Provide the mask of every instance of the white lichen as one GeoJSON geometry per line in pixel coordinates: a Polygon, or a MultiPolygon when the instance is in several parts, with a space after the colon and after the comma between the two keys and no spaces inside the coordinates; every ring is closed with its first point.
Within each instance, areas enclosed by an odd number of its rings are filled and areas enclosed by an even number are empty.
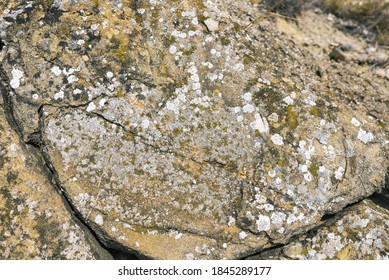
{"type": "Polygon", "coordinates": [[[246,232],[242,231],[239,233],[239,237],[242,241],[243,240],[248,236],[246,232]]]}
{"type": "Polygon", "coordinates": [[[89,103],[86,109],[87,112],[90,112],[95,110],[96,108],[96,104],[95,106],[94,102],[90,102],[92,103],[89,103]]]}
{"type": "Polygon", "coordinates": [[[58,76],[62,74],[62,70],[57,66],[55,66],[51,68],[51,72],[54,73],[55,76],[58,76]]]}
{"type": "Polygon", "coordinates": [[[102,226],[104,222],[103,219],[102,215],[97,215],[95,218],[95,223],[101,226],[101,224],[102,226]]]}
{"type": "Polygon", "coordinates": [[[65,98],[64,97],[64,93],[61,89],[59,92],[55,93],[54,98],[56,100],[65,98]]]}
{"type": "Polygon", "coordinates": [[[20,78],[21,80],[24,74],[23,71],[22,71],[18,69],[14,68],[11,72],[13,77],[10,82],[10,86],[14,89],[18,88],[20,85],[20,78]]]}
{"type": "Polygon", "coordinates": [[[282,135],[281,137],[279,134],[275,134],[271,136],[271,138],[272,142],[276,145],[282,145],[284,144],[283,141],[282,135]]]}
{"type": "Polygon", "coordinates": [[[361,124],[361,122],[354,118],[351,119],[351,124],[352,124],[357,127],[359,127],[361,124]]]}
{"type": "Polygon", "coordinates": [[[337,180],[341,180],[343,177],[343,176],[345,169],[343,167],[339,167],[334,173],[334,175],[337,180]]]}
{"type": "Polygon", "coordinates": [[[259,232],[264,231],[268,231],[270,228],[271,223],[270,222],[270,218],[268,216],[260,215],[259,215],[257,220],[256,222],[257,228],[259,232]]]}
{"type": "Polygon", "coordinates": [[[357,138],[362,141],[362,142],[366,144],[374,139],[374,135],[370,132],[366,132],[365,130],[361,129],[360,128],[358,134],[357,138]]]}
{"type": "Polygon", "coordinates": [[[169,52],[170,54],[174,54],[178,51],[177,50],[176,46],[172,45],[169,47],[169,52]]]}

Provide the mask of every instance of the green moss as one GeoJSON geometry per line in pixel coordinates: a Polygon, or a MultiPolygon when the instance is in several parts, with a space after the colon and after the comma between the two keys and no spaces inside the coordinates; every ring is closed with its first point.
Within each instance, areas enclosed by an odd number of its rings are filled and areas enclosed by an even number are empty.
{"type": "Polygon", "coordinates": [[[311,107],[309,111],[310,114],[316,117],[320,117],[321,115],[319,109],[316,107],[311,107]]]}
{"type": "Polygon", "coordinates": [[[288,166],[288,162],[286,160],[280,159],[277,161],[277,165],[280,167],[286,168],[288,166]]]}
{"type": "Polygon", "coordinates": [[[134,140],[134,136],[131,134],[127,134],[123,136],[120,138],[124,141],[133,141],[134,140]]]}
{"type": "Polygon", "coordinates": [[[240,23],[239,25],[237,22],[235,22],[233,23],[234,27],[233,28],[236,33],[240,31],[241,29],[240,23]]]}
{"type": "Polygon", "coordinates": [[[222,36],[220,39],[221,42],[223,46],[231,45],[230,44],[231,42],[229,38],[225,36],[222,36]]]}
{"type": "Polygon", "coordinates": [[[255,62],[255,61],[254,57],[253,57],[249,55],[245,55],[244,59],[243,60],[243,64],[246,65],[250,64],[251,63],[255,62]]]}
{"type": "Polygon", "coordinates": [[[128,166],[129,164],[127,161],[123,161],[122,164],[124,166],[128,166]]]}
{"type": "Polygon", "coordinates": [[[99,5],[99,0],[92,0],[93,5],[96,7],[100,6],[99,5]]]}
{"type": "Polygon", "coordinates": [[[134,155],[132,155],[130,159],[130,163],[133,165],[135,165],[136,161],[136,156],[134,155]]]}
{"type": "Polygon", "coordinates": [[[380,120],[377,121],[378,126],[382,127],[380,128],[385,128],[385,126],[386,126],[384,121],[380,120]]]}
{"type": "Polygon", "coordinates": [[[190,49],[186,49],[182,50],[183,54],[188,56],[193,54],[196,49],[193,45],[190,49]]]}
{"type": "Polygon", "coordinates": [[[173,129],[173,135],[176,136],[180,135],[183,131],[183,130],[184,129],[180,128],[177,127],[173,129]]]}
{"type": "Polygon", "coordinates": [[[121,91],[118,91],[117,93],[117,97],[122,98],[124,95],[125,94],[121,91]]]}
{"type": "Polygon", "coordinates": [[[348,164],[350,168],[350,172],[353,174],[355,174],[357,170],[357,161],[355,156],[348,158],[348,164]]]}
{"type": "Polygon", "coordinates": [[[139,169],[135,169],[134,172],[135,175],[144,175],[145,173],[143,170],[139,169]]]}
{"type": "Polygon", "coordinates": [[[190,146],[190,142],[188,141],[180,141],[180,146],[183,147],[189,147],[190,146]]]}
{"type": "Polygon", "coordinates": [[[126,54],[128,49],[127,45],[126,45],[122,42],[120,42],[118,48],[114,51],[116,52],[114,52],[117,58],[121,61],[122,61],[126,60],[127,56],[126,54]]]}
{"type": "Polygon", "coordinates": [[[315,164],[311,164],[308,169],[309,171],[314,177],[318,177],[318,166],[315,164]]]}
{"type": "Polygon", "coordinates": [[[177,39],[173,36],[167,36],[163,38],[165,39],[164,40],[165,46],[169,46],[176,43],[177,41],[177,39]]]}
{"type": "Polygon", "coordinates": [[[297,112],[293,110],[293,105],[288,105],[286,115],[286,121],[290,129],[293,131],[296,129],[299,123],[298,121],[298,117],[297,112]]]}

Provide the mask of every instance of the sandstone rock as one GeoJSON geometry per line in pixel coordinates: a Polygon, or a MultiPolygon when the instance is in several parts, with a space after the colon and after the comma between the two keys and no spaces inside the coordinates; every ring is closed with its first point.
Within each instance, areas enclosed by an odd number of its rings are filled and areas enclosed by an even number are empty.
{"type": "Polygon", "coordinates": [[[112,258],[97,242],[90,232],[76,223],[62,199],[45,176],[45,171],[42,164],[24,144],[20,143],[19,136],[9,127],[1,108],[0,113],[0,215],[1,219],[0,228],[0,259],[107,259],[112,258]]]}
{"type": "Polygon", "coordinates": [[[345,211],[330,220],[324,225],[316,230],[295,240],[281,249],[266,252],[266,254],[249,258],[251,259],[339,259],[343,260],[358,259],[375,259],[380,260],[384,259],[389,260],[389,211],[376,205],[371,200],[366,200],[349,208],[345,211]]]}
{"type": "MultiPolygon", "coordinates": [[[[386,133],[380,124],[363,105],[355,112],[355,104],[343,94],[349,83],[339,78],[332,84],[324,84],[315,70],[333,63],[315,57],[281,35],[268,20],[246,28],[259,14],[249,1],[74,1],[62,0],[28,4],[22,3],[12,10],[2,11],[3,47],[2,80],[8,85],[4,101],[25,141],[38,138],[46,162],[54,170],[56,183],[62,187],[66,196],[105,245],[140,254],[145,257],[163,259],[207,259],[240,258],[278,244],[287,243],[292,236],[304,233],[317,225],[325,214],[337,212],[349,204],[367,197],[381,188],[388,165],[386,133]],[[210,18],[218,22],[218,32],[210,32],[203,23],[210,18]]],[[[360,87],[354,90],[365,96],[373,86],[364,77],[354,78],[360,87]]],[[[343,69],[347,75],[356,75],[352,68],[343,69]]],[[[384,94],[385,87],[377,87],[378,94],[384,94]]]]}

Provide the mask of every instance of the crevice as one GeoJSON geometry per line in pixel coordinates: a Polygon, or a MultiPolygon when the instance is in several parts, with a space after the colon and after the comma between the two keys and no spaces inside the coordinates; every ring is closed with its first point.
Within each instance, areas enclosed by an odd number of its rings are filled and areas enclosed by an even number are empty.
{"type": "Polygon", "coordinates": [[[240,259],[241,260],[267,260],[272,258],[270,257],[276,253],[274,252],[280,251],[286,246],[290,243],[286,243],[288,244],[279,244],[262,250],[258,252],[252,253],[240,259]]]}
{"type": "Polygon", "coordinates": [[[322,216],[321,221],[321,222],[325,222],[331,219],[336,216],[336,213],[332,213],[334,214],[326,214],[322,216]]]}
{"type": "Polygon", "coordinates": [[[375,193],[371,196],[367,198],[369,199],[379,206],[381,207],[389,210],[389,194],[377,193],[375,193]]]}

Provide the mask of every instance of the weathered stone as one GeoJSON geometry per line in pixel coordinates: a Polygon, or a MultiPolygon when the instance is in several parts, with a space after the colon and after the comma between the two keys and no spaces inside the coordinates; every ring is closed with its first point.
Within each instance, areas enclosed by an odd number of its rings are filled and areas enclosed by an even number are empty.
{"type": "Polygon", "coordinates": [[[368,199],[349,208],[327,222],[316,230],[306,235],[302,235],[298,239],[283,247],[275,250],[268,251],[264,254],[250,257],[250,259],[336,259],[344,260],[356,259],[376,259],[380,260],[384,259],[389,260],[389,211],[378,206],[368,199]]]}
{"type": "Polygon", "coordinates": [[[54,189],[45,175],[45,171],[42,164],[24,144],[20,143],[19,137],[7,123],[2,109],[0,109],[0,215],[1,219],[0,228],[0,259],[110,259],[110,255],[104,250],[100,246],[92,235],[75,221],[59,195],[54,189]]]}
{"type": "MultiPolygon", "coordinates": [[[[325,214],[337,212],[349,204],[367,197],[381,188],[388,165],[383,109],[378,108],[377,118],[371,117],[369,108],[357,106],[347,91],[350,83],[336,76],[331,83],[324,82],[316,72],[319,67],[328,67],[328,75],[357,76],[353,67],[334,66],[327,56],[318,60],[297,43],[287,40],[267,19],[251,23],[262,15],[247,1],[68,1],[63,0],[21,4],[13,10],[3,11],[3,81],[8,85],[5,100],[25,141],[32,139],[40,143],[46,161],[55,171],[56,179],[71,203],[104,243],[151,258],[166,259],[207,259],[240,258],[278,244],[287,243],[292,236],[304,233],[317,225],[325,214]],[[210,20],[218,23],[218,30],[210,30],[210,20]],[[5,14],[16,19],[5,23],[5,14]]],[[[382,78],[377,86],[364,77],[354,77],[356,95],[361,96],[375,90],[380,97],[387,94],[388,82],[382,78]]]]}

